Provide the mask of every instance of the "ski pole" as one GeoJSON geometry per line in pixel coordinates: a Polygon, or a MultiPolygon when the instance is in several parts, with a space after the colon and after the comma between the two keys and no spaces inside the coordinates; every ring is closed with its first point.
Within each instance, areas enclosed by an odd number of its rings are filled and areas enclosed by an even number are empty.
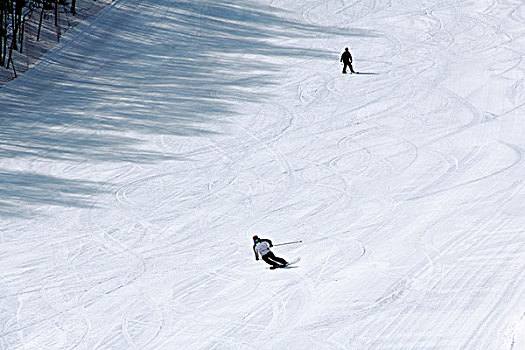
{"type": "Polygon", "coordinates": [[[298,241],[287,242],[283,243],[275,244],[272,246],[280,246],[284,245],[293,244],[302,243],[302,240],[298,240],[298,241]]]}

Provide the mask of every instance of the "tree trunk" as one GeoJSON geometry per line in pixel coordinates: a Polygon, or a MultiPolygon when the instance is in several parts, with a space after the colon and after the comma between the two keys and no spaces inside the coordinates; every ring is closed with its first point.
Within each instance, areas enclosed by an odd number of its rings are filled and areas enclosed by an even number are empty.
{"type": "Polygon", "coordinates": [[[71,13],[74,15],[76,15],[76,0],[72,0],[71,7],[71,13]]]}
{"type": "Polygon", "coordinates": [[[61,29],[59,23],[59,17],[58,19],[59,14],[58,9],[58,4],[59,6],[58,0],[55,0],[55,25],[57,36],[57,41],[60,42],[61,33],[61,29]]]}
{"type": "MultiPolygon", "coordinates": [[[[8,57],[11,57],[11,52],[14,48],[14,50],[18,50],[17,41],[16,39],[17,35],[17,31],[16,14],[16,10],[14,10],[12,15],[11,18],[13,34],[11,43],[10,48],[10,56],[8,57]]],[[[8,66],[9,64],[9,59],[8,61],[8,66]]],[[[11,10],[13,10],[12,8],[11,6],[11,10]]]]}
{"type": "Polygon", "coordinates": [[[39,41],[40,37],[41,30],[44,13],[44,10],[45,4],[43,4],[41,10],[41,12],[40,16],[38,29],[37,34],[37,39],[35,40],[39,41]]]}
{"type": "Polygon", "coordinates": [[[12,57],[12,52],[16,43],[16,39],[12,41],[12,44],[9,50],[9,57],[7,63],[7,67],[5,68],[9,68],[9,67],[10,62],[13,69],[14,74],[14,78],[17,78],[17,75],[14,63],[12,57]]]}
{"type": "Polygon", "coordinates": [[[15,32],[13,36],[13,40],[20,43],[20,53],[22,50],[22,40],[23,34],[22,30],[23,16],[23,9],[27,1],[23,0],[16,0],[15,3],[15,22],[16,28],[15,32]]]}
{"type": "Polygon", "coordinates": [[[0,66],[4,66],[5,62],[4,45],[4,40],[6,40],[6,36],[4,34],[4,15],[5,11],[3,2],[0,2],[0,66]]]}
{"type": "Polygon", "coordinates": [[[20,47],[20,51],[19,49],[20,54],[23,54],[23,46],[24,34],[25,22],[26,21],[22,20],[21,28],[20,29],[19,39],[20,47]]]}
{"type": "Polygon", "coordinates": [[[23,53],[24,40],[25,30],[25,24],[26,22],[29,18],[32,13],[32,8],[31,10],[26,13],[26,14],[22,16],[22,24],[20,34],[20,40],[19,38],[20,44],[20,53],[23,53]]]}
{"type": "Polygon", "coordinates": [[[8,17],[8,13],[7,2],[4,3],[5,6],[2,11],[1,16],[2,14],[3,27],[2,25],[3,33],[3,54],[1,59],[2,63],[2,65],[7,67],[6,56],[7,58],[7,44],[8,40],[7,35],[8,17]]]}

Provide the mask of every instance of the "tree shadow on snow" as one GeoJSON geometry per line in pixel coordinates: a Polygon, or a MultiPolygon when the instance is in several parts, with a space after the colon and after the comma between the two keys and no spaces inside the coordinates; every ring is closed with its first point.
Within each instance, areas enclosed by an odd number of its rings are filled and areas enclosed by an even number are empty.
{"type": "Polygon", "coordinates": [[[55,205],[82,208],[87,208],[93,205],[92,200],[90,196],[100,190],[100,186],[94,182],[74,180],[67,180],[55,177],[38,174],[18,172],[0,172],[0,216],[19,217],[30,217],[33,213],[27,206],[40,205],[55,205]]]}
{"type": "MultiPolygon", "coordinates": [[[[374,36],[373,32],[316,26],[294,21],[283,11],[249,2],[224,1],[220,3],[211,2],[165,1],[134,3],[120,0],[112,9],[93,19],[90,24],[68,32],[60,46],[53,50],[35,67],[16,80],[0,89],[0,158],[33,157],[39,159],[148,163],[185,158],[171,150],[144,150],[140,146],[148,136],[166,135],[198,138],[216,134],[220,129],[216,125],[224,122],[221,117],[236,115],[233,106],[245,101],[256,102],[269,98],[256,89],[276,84],[272,73],[282,68],[273,60],[293,56],[333,59],[333,53],[295,47],[283,43],[288,39],[299,36],[316,38],[323,35],[336,36],[374,36]],[[268,41],[272,38],[283,38],[281,46],[268,41]]],[[[64,190],[50,202],[55,205],[85,205],[81,196],[98,190],[93,184],[35,174],[23,174],[21,182],[14,181],[22,174],[0,169],[3,181],[0,190],[4,206],[0,215],[12,215],[23,202],[34,204],[49,202],[49,197],[37,195],[40,191],[72,184],[73,192],[64,190]]]]}

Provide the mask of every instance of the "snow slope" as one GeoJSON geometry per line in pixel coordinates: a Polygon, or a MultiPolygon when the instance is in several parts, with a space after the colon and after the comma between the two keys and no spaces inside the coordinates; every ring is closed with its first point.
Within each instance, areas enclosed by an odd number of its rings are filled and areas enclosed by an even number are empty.
{"type": "Polygon", "coordinates": [[[360,0],[215,0],[120,0],[63,37],[62,43],[23,76],[0,89],[0,349],[518,349],[524,345],[525,273],[524,90],[525,4],[520,0],[360,0]],[[254,260],[250,239],[254,233],[278,243],[301,239],[304,243],[275,247],[275,253],[288,259],[301,256],[298,268],[272,271],[254,260]],[[341,75],[338,55],[349,45],[359,75],[341,75]]]}

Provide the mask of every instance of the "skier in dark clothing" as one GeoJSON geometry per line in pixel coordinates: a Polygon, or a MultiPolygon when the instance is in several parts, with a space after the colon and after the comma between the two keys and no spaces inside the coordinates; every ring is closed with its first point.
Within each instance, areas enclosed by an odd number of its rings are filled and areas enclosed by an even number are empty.
{"type": "Polygon", "coordinates": [[[259,260],[259,253],[263,260],[271,266],[270,268],[273,269],[286,266],[288,264],[287,261],[279,257],[275,256],[273,252],[271,252],[270,248],[273,247],[271,240],[267,239],[260,239],[256,234],[253,238],[254,243],[253,248],[255,255],[256,260],[259,260]]]}
{"type": "Polygon", "coordinates": [[[348,47],[346,47],[344,52],[342,53],[340,61],[341,62],[344,64],[342,73],[345,74],[347,74],[346,68],[349,67],[351,73],[356,73],[353,68],[352,65],[353,60],[352,57],[351,53],[349,51],[348,47]]]}

